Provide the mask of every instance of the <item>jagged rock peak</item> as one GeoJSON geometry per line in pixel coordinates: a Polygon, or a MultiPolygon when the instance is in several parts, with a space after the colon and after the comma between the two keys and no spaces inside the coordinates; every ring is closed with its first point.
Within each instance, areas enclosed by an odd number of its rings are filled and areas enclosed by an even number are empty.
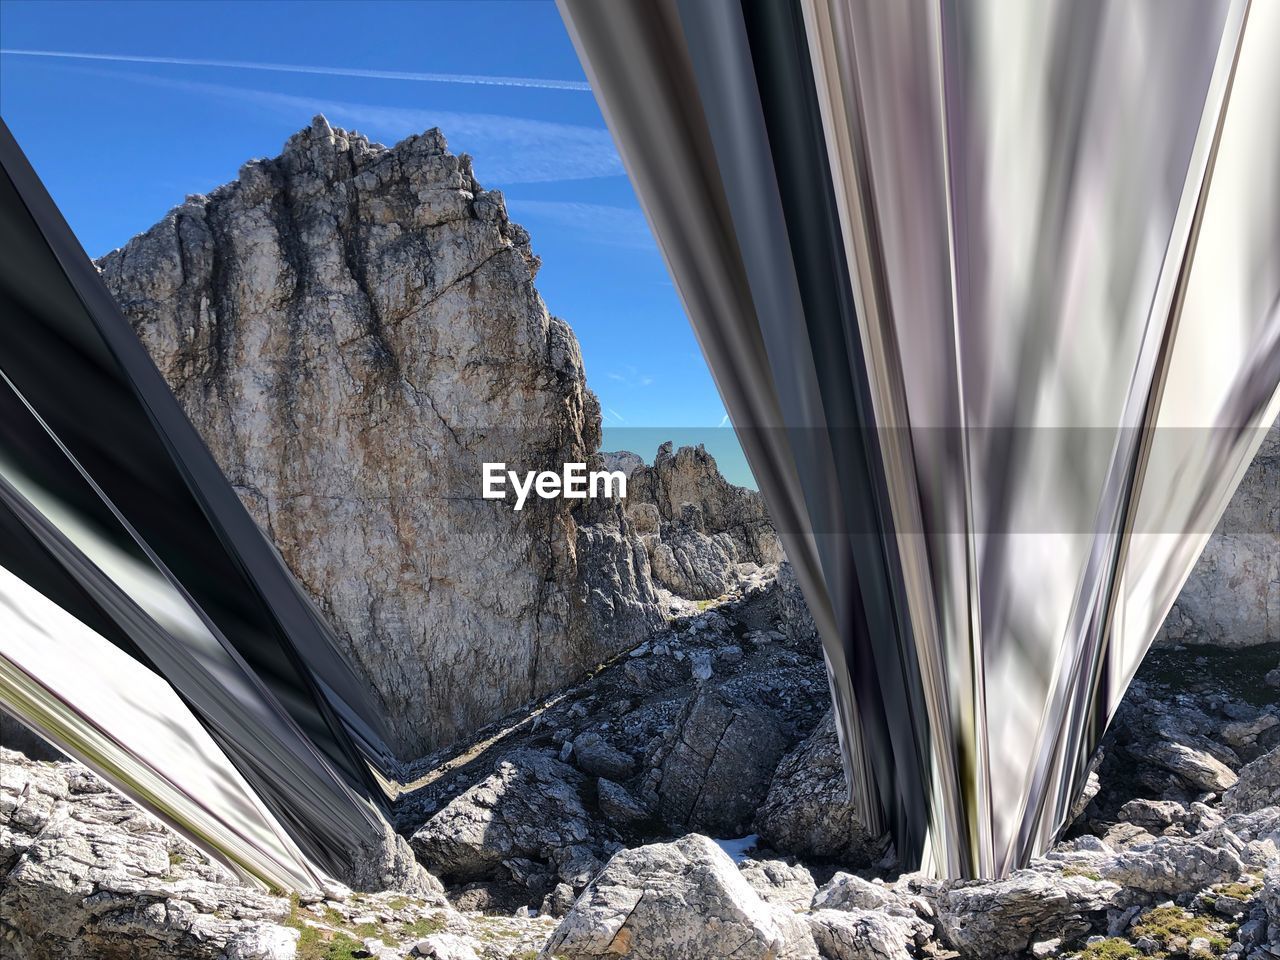
{"type": "Polygon", "coordinates": [[[153,227],[98,262],[105,282],[248,509],[338,631],[347,654],[381,700],[405,758],[426,753],[581,675],[661,622],[644,554],[622,534],[620,516],[587,518],[574,501],[536,501],[521,511],[480,497],[481,462],[502,461],[525,470],[587,460],[600,445],[600,406],[586,384],[579,344],[565,321],[551,316],[533,283],[538,263],[523,229],[509,220],[501,192],[482,189],[466,156],[450,154],[440,131],[429,131],[387,148],[317,119],[288,140],[280,156],[245,163],[238,180],[184,203],[153,227]]]}

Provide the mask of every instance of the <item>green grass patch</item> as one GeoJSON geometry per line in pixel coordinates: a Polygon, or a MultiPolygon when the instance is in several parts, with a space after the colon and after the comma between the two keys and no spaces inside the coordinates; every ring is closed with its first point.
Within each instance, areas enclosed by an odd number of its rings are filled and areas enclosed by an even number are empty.
{"type": "Polygon", "coordinates": [[[1128,941],[1120,938],[1109,938],[1087,946],[1078,955],[1081,960],[1128,960],[1143,957],[1142,953],[1128,941]]]}
{"type": "Polygon", "coordinates": [[[298,944],[297,960],[356,960],[357,956],[364,952],[362,943],[341,932],[323,931],[315,927],[303,927],[298,944]]]}
{"type": "Polygon", "coordinates": [[[1257,884],[1246,882],[1233,882],[1213,887],[1210,894],[1215,900],[1219,897],[1232,897],[1242,900],[1250,900],[1258,890],[1257,884]]]}
{"type": "Polygon", "coordinates": [[[1187,914],[1180,908],[1172,906],[1156,908],[1143,915],[1133,929],[1135,937],[1148,937],[1160,944],[1162,948],[1168,948],[1174,939],[1183,938],[1189,942],[1197,937],[1206,939],[1216,954],[1228,948],[1230,942],[1224,935],[1213,928],[1207,918],[1187,914]]]}
{"type": "Polygon", "coordinates": [[[424,917],[405,925],[402,929],[402,933],[406,935],[419,938],[442,932],[446,927],[446,921],[441,915],[424,917]]]}
{"type": "Polygon", "coordinates": [[[1061,870],[1062,875],[1066,877],[1084,877],[1095,881],[1099,881],[1103,878],[1097,871],[1070,864],[1063,867],[1061,870]]]}

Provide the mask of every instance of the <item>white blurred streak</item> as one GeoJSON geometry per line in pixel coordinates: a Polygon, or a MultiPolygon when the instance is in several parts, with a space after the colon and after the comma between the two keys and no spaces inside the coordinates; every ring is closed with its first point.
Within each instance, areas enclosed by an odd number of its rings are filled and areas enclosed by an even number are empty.
{"type": "MultiPolygon", "coordinates": [[[[1265,2],[1251,5],[1184,302],[1160,410],[1152,455],[1153,475],[1178,478],[1176,484],[1149,483],[1141,493],[1137,531],[1125,570],[1126,602],[1113,639],[1116,670],[1111,676],[1110,700],[1114,707],[1137,666],[1152,635],[1167,614],[1237,484],[1280,411],[1280,393],[1273,387],[1280,367],[1280,108],[1280,4],[1265,2]],[[1184,529],[1188,534],[1159,532],[1184,529]]],[[[1280,531],[1257,531],[1280,544],[1280,531]]]]}
{"type": "Polygon", "coordinates": [[[287,889],[317,888],[319,878],[169,684],[5,569],[0,570],[0,698],[42,733],[49,734],[132,796],[142,798],[150,809],[160,811],[214,857],[236,869],[241,876],[287,889]]]}
{"type": "Polygon", "coordinates": [[[932,854],[938,871],[954,875],[1005,873],[1051,842],[1083,783],[1084,763],[1276,412],[1280,356],[1280,152],[1280,4],[1254,4],[1241,44],[1244,0],[937,4],[850,4],[836,0],[803,0],[806,29],[869,374],[933,742],[932,854]]]}

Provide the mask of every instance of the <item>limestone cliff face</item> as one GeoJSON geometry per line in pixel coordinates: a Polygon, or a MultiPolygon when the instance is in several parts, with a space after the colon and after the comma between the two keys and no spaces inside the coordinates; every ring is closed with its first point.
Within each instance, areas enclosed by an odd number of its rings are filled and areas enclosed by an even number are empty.
{"type": "Polygon", "coordinates": [[[99,262],[104,279],[247,507],[343,637],[349,655],[382,699],[403,756],[425,753],[569,681],[661,623],[645,555],[618,509],[606,529],[580,528],[571,501],[530,498],[520,513],[508,502],[481,499],[481,462],[505,461],[511,469],[558,469],[563,462],[588,460],[600,443],[598,402],[586,386],[580,349],[568,325],[549,314],[533,283],[538,264],[525,230],[509,221],[502,196],[477,184],[468,157],[451,155],[435,130],[388,149],[318,119],[287,142],[280,157],[247,163],[234,183],[189,199],[154,227],[99,262]]]}
{"type": "Polygon", "coordinates": [[[658,449],[652,466],[637,465],[624,453],[611,455],[630,475],[626,511],[646,547],[655,581],[678,595],[699,600],[716,598],[728,592],[738,580],[743,565],[767,566],[779,563],[784,555],[760,493],[730,484],[720,473],[712,456],[701,446],[675,449],[669,441],[658,449]]]}
{"type": "Polygon", "coordinates": [[[1158,643],[1210,643],[1228,646],[1241,646],[1280,641],[1280,421],[1272,426],[1160,632],[1158,643]]]}

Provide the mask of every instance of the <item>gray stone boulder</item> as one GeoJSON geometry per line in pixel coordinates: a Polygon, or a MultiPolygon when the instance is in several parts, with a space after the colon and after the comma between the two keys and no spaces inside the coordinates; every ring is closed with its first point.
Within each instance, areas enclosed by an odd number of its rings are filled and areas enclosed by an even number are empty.
{"type": "Polygon", "coordinates": [[[582,802],[583,777],[576,770],[537,750],[517,750],[498,762],[493,772],[442,807],[411,836],[411,846],[422,862],[448,882],[456,882],[521,874],[530,870],[518,861],[560,869],[592,853],[596,846],[594,821],[582,802]]]}
{"type": "Polygon", "coordinates": [[[718,845],[702,835],[689,835],[673,843],[654,844],[618,852],[588,887],[552,935],[541,956],[578,960],[626,956],[632,960],[705,960],[730,956],[738,960],[803,960],[819,956],[806,925],[785,908],[775,907],[761,898],[718,845]]]}
{"type": "Polygon", "coordinates": [[[1173,827],[1179,827],[1191,821],[1193,816],[1185,806],[1173,800],[1153,800],[1142,798],[1137,798],[1122,805],[1116,813],[1124,823],[1139,827],[1156,836],[1173,827]]]}
{"type": "Polygon", "coordinates": [[[1194,837],[1164,836],[1150,842],[1134,844],[1101,863],[1098,870],[1103,879],[1133,890],[1169,896],[1198,891],[1217,883],[1231,882],[1239,877],[1244,867],[1236,849],[1244,845],[1220,828],[1194,837]]]}
{"type": "Polygon", "coordinates": [[[677,722],[672,744],[662,763],[657,791],[661,819],[674,829],[701,830],[719,836],[737,836],[747,833],[753,816],[767,793],[774,769],[788,744],[774,717],[767,711],[735,697],[725,690],[708,686],[700,691],[677,722]]]}
{"type": "Polygon", "coordinates": [[[651,811],[624,786],[602,776],[597,782],[597,802],[600,813],[605,822],[622,832],[629,832],[653,818],[651,811]]]}
{"type": "Polygon", "coordinates": [[[895,916],[867,910],[818,909],[806,917],[821,956],[830,960],[909,960],[915,953],[915,948],[927,941],[931,929],[930,925],[912,917],[895,916]]]}
{"type": "Polygon", "coordinates": [[[1002,880],[962,883],[945,886],[935,901],[938,924],[944,939],[963,956],[977,958],[1013,955],[1029,949],[1033,943],[1081,934],[1104,918],[1107,910],[1117,903],[1122,888],[1116,883],[1078,875],[1066,876],[1055,870],[1040,868],[1019,871],[1002,880]]]}
{"type": "MultiPolygon", "coordinates": [[[[1263,888],[1260,897],[1269,922],[1280,927],[1280,863],[1265,871],[1263,888]]],[[[1274,942],[1280,941],[1278,936],[1274,942]]]]}
{"type": "Polygon", "coordinates": [[[1248,813],[1270,806],[1280,806],[1280,747],[1277,747],[1241,768],[1237,782],[1224,794],[1222,808],[1225,813],[1248,813]]]}
{"type": "Polygon", "coordinates": [[[818,889],[808,869],[801,865],[778,860],[760,860],[748,859],[738,865],[741,874],[763,899],[770,903],[789,908],[798,912],[808,910],[818,889]]]}
{"type": "Polygon", "coordinates": [[[646,539],[652,573],[656,581],[678,595],[696,600],[715,599],[729,592],[737,581],[738,552],[733,539],[727,534],[708,535],[703,531],[700,512],[696,506],[686,503],[681,522],[663,525],[661,538],[653,537],[646,539]]]}
{"type": "Polygon", "coordinates": [[[753,830],[772,848],[783,853],[829,859],[853,865],[870,864],[883,854],[883,844],[867,832],[850,803],[832,715],[828,713],[811,736],[783,759],[776,769],[764,801],[756,813],[753,830]]]}
{"type": "Polygon", "coordinates": [[[427,936],[414,945],[413,955],[430,960],[480,960],[480,954],[476,951],[482,944],[474,938],[452,933],[443,932],[427,936]]]}
{"type": "Polygon", "coordinates": [[[1221,793],[1235,784],[1237,776],[1231,768],[1207,751],[1188,744],[1174,741],[1143,741],[1130,745],[1129,752],[1136,758],[1147,761],[1176,775],[1192,787],[1199,790],[1221,793]]]}
{"type": "Polygon", "coordinates": [[[872,882],[844,872],[837,872],[823,887],[815,891],[812,901],[813,910],[874,911],[901,916],[913,917],[918,914],[911,903],[904,899],[894,890],[884,884],[872,882]]]}
{"type": "Polygon", "coordinates": [[[635,772],[636,766],[632,757],[608,743],[600,734],[594,731],[587,731],[577,736],[572,742],[572,759],[579,769],[592,776],[609,778],[616,781],[625,780],[635,772]]]}
{"type": "Polygon", "coordinates": [[[1247,872],[1265,869],[1280,862],[1280,805],[1258,809],[1250,813],[1229,815],[1218,825],[1206,824],[1208,836],[1218,842],[1225,844],[1238,855],[1247,872]]]}
{"type": "Polygon", "coordinates": [[[1242,720],[1226,723],[1218,733],[1224,742],[1239,752],[1259,747],[1261,742],[1270,739],[1269,732],[1280,726],[1280,718],[1277,714],[1280,706],[1272,705],[1267,710],[1247,720],[1242,720]]]}

